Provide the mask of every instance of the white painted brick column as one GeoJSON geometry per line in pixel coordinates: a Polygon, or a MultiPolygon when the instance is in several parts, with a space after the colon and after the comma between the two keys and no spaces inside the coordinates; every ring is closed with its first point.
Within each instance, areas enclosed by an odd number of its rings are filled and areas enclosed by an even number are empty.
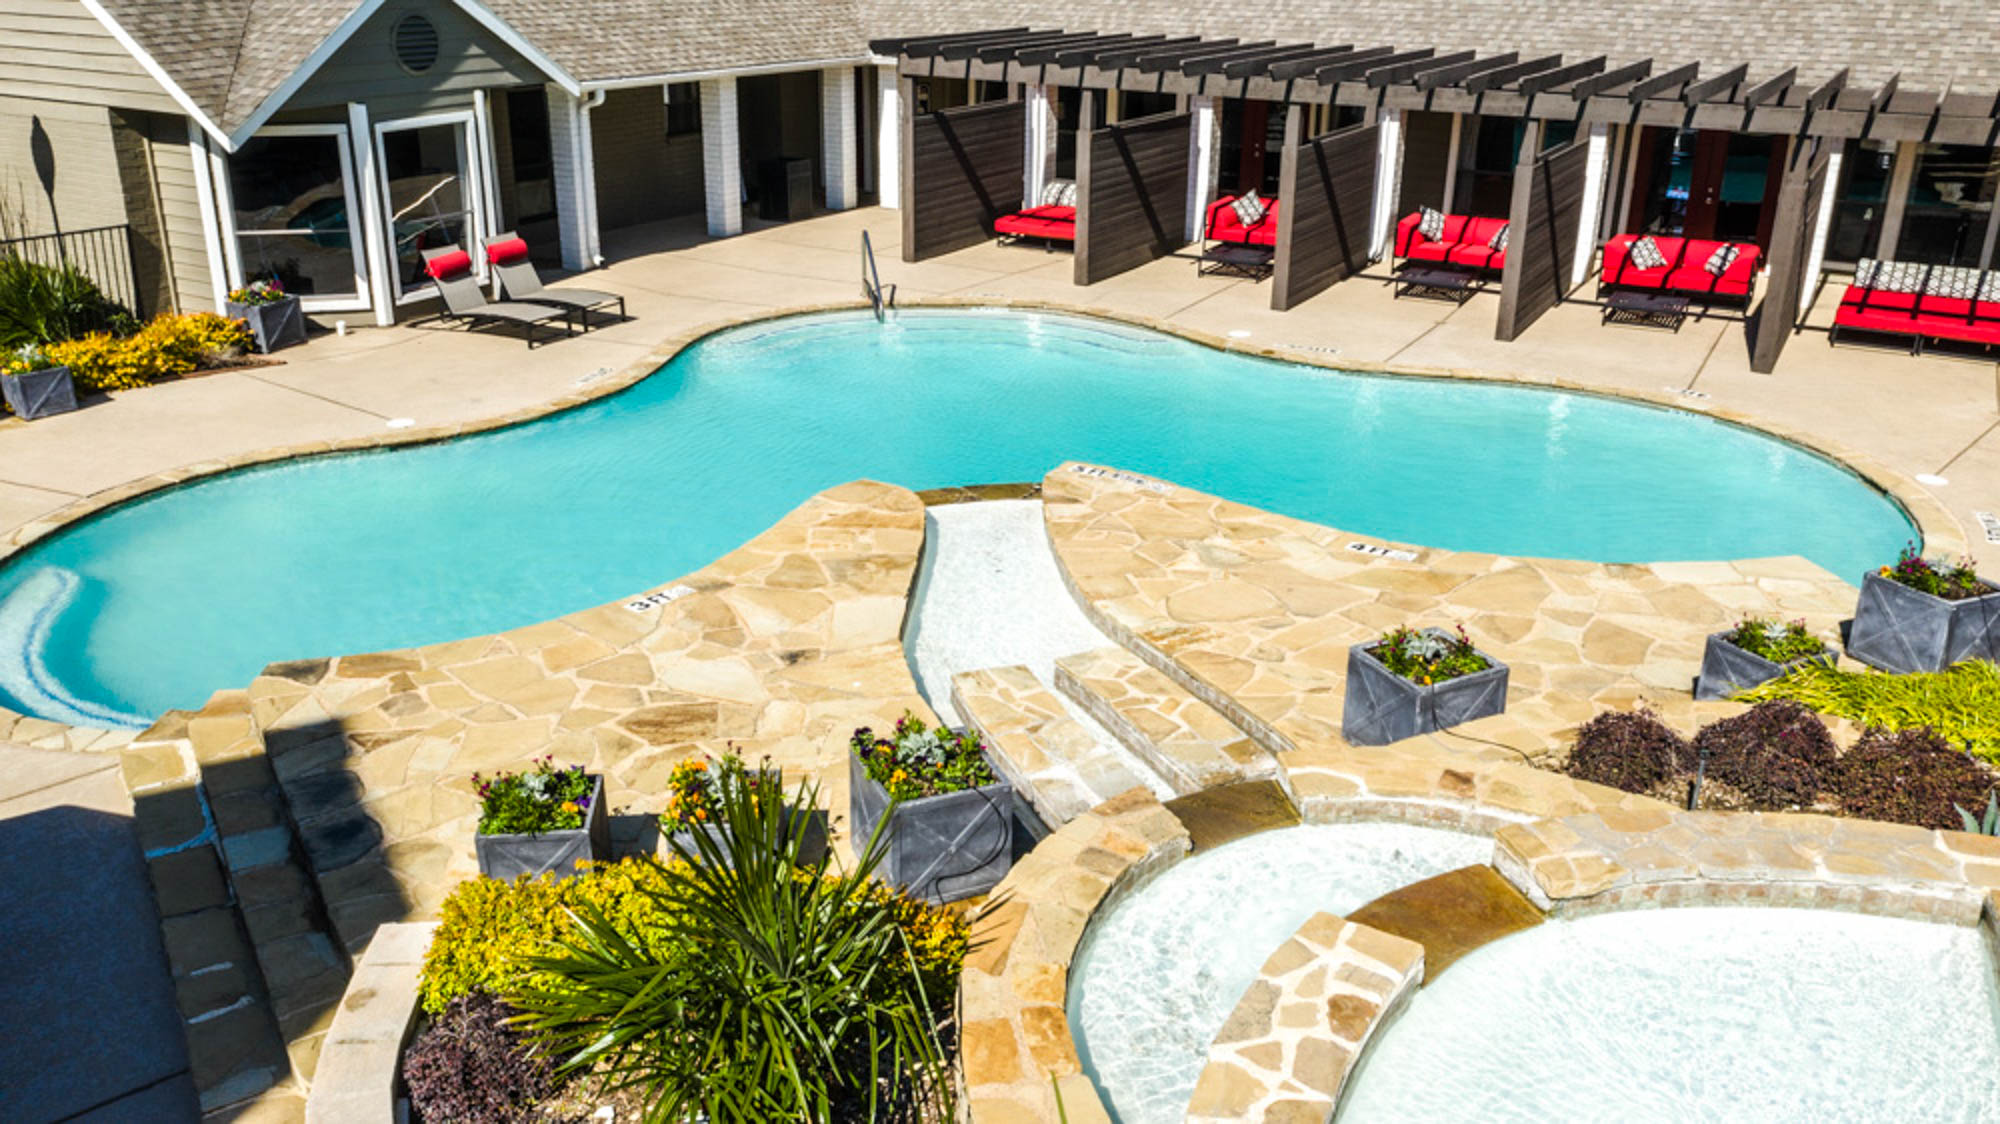
{"type": "Polygon", "coordinates": [[[1188,195],[1186,241],[1192,243],[1204,240],[1207,209],[1213,198],[1217,175],[1215,159],[1218,140],[1218,128],[1215,97],[1198,94],[1188,99],[1187,108],[1190,114],[1188,195]]]}
{"type": "Polygon", "coordinates": [[[835,211],[850,209],[856,205],[859,196],[857,118],[854,73],[848,66],[820,70],[821,142],[826,208],[835,211]]]}
{"type": "Polygon", "coordinates": [[[575,272],[590,268],[596,243],[594,193],[590,164],[589,119],[578,99],[554,84],[544,87],[548,110],[559,243],[564,267],[575,272]]]}
{"type": "Polygon", "coordinates": [[[1370,259],[1380,259],[1388,251],[1389,233],[1394,225],[1403,151],[1400,109],[1383,109],[1379,119],[1380,126],[1378,158],[1372,214],[1370,249],[1370,259]]]}
{"type": "Polygon", "coordinates": [[[703,152],[707,226],[710,236],[723,237],[739,234],[743,231],[739,132],[738,127],[738,92],[735,77],[726,77],[701,81],[701,129],[703,152]]]}
{"type": "Polygon", "coordinates": [[[891,210],[900,208],[901,170],[902,108],[897,70],[894,66],[876,67],[878,113],[876,122],[878,171],[876,179],[879,206],[891,210]]]}
{"type": "Polygon", "coordinates": [[[1570,285],[1581,285],[1588,275],[1598,243],[1596,235],[1610,164],[1609,124],[1590,125],[1587,139],[1586,176],[1578,223],[1577,241],[1571,272],[1570,285]]]}
{"type": "Polygon", "coordinates": [[[1843,166],[1844,151],[1837,141],[1829,139],[1825,142],[1833,146],[1829,156],[1824,187],[1814,227],[1801,289],[1801,304],[1809,303],[1813,298],[1824,262],[1843,166]]]}
{"type": "Polygon", "coordinates": [[[1026,87],[1026,119],[1023,200],[1024,208],[1038,205],[1043,188],[1054,175],[1056,121],[1054,114],[1055,106],[1049,87],[1032,85],[1026,87]]]}

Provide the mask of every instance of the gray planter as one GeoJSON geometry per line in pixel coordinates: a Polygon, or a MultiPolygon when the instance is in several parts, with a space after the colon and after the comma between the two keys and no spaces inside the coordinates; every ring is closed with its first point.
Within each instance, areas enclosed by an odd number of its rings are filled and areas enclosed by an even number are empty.
{"type": "MultiPolygon", "coordinates": [[[[800,829],[799,866],[809,866],[818,862],[827,853],[829,833],[827,811],[813,808],[804,818],[800,829]]],[[[707,835],[720,846],[725,866],[733,867],[727,838],[728,828],[718,825],[705,825],[697,829],[680,831],[660,838],[657,855],[664,861],[673,861],[679,858],[672,843],[677,842],[691,854],[698,852],[694,837],[696,830],[707,835]]],[[[785,815],[784,829],[788,837],[799,817],[788,808],[785,815]]]]}
{"type": "MultiPolygon", "coordinates": [[[[1491,665],[1485,670],[1425,687],[1393,673],[1369,652],[1375,641],[1350,647],[1342,721],[1342,736],[1353,745],[1382,745],[1504,712],[1508,682],[1508,668],[1483,651],[1478,652],[1491,665]]],[[[1441,629],[1425,629],[1426,635],[1449,636],[1441,629]]]]}
{"type": "Polygon", "coordinates": [[[582,860],[602,861],[610,858],[610,839],[602,776],[592,775],[591,801],[582,827],[534,834],[475,835],[475,849],[481,875],[508,881],[522,874],[537,875],[553,872],[560,880],[575,876],[575,862],[582,860]]]}
{"type": "MultiPolygon", "coordinates": [[[[1003,781],[969,790],[907,801],[896,807],[886,830],[887,854],[879,876],[914,895],[936,902],[950,902],[987,892],[1005,876],[1011,865],[1013,789],[1009,783],[1003,781]]],[[[860,852],[890,807],[888,790],[869,777],[859,759],[850,752],[850,819],[853,847],[860,852]]]]}
{"type": "Polygon", "coordinates": [[[247,305],[230,302],[226,304],[227,316],[245,320],[253,336],[255,350],[261,353],[268,353],[290,345],[306,342],[305,322],[298,296],[289,296],[277,302],[260,305],[247,305]]]}
{"type": "Polygon", "coordinates": [[[1729,631],[1708,635],[1700,673],[1696,681],[1694,694],[1697,699],[1722,699],[1753,688],[1809,663],[1834,663],[1834,656],[1830,650],[1780,663],[1765,658],[1740,648],[1729,640],[1729,631]]]}
{"type": "Polygon", "coordinates": [[[1897,673],[1937,671],[1967,659],[2000,660],[2000,590],[1989,585],[1987,595],[1953,602],[1918,591],[1873,572],[1865,576],[1846,646],[1849,656],[1876,668],[1897,673]]]}
{"type": "Polygon", "coordinates": [[[14,414],[27,421],[72,411],[76,408],[73,380],[66,365],[37,370],[0,376],[0,393],[14,414]]]}

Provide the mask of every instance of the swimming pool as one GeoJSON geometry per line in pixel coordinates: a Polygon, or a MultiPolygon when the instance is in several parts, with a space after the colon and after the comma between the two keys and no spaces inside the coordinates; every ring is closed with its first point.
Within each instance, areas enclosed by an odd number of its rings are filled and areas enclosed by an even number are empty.
{"type": "Polygon", "coordinates": [[[1489,384],[1345,374],[1228,354],[1144,330],[1054,314],[907,310],[885,327],[864,312],[777,320],[707,338],[634,387],[573,411],[505,430],[425,446],[279,463],[202,480],[130,503],[38,542],[0,570],[0,702],[29,714],[84,725],[134,725],[247,681],[269,662],[448,641],[536,622],[648,588],[700,567],[752,537],[817,491],[863,476],[915,488],[1036,479],[1066,458],[1106,463],[1341,529],[1438,547],[1606,561],[1688,560],[1802,554],[1852,580],[1915,534],[1901,509],[1853,474],[1805,450],[1713,419],[1584,395],[1489,384]]]}
{"type": "Polygon", "coordinates": [[[1259,833],[1186,859],[1092,918],[1070,968],[1067,1011],[1080,1060],[1119,1124],[1176,1124],[1183,1120],[1211,1043],[1266,960],[1316,911],[1343,915],[1396,888],[1490,858],[1494,845],[1488,837],[1390,822],[1298,826],[1259,833]]]}
{"type": "Polygon", "coordinates": [[[1475,951],[1423,988],[1368,1049],[1342,1103],[1342,1121],[1547,1120],[1771,1121],[1870,1120],[2000,1121],[2000,1005],[1991,958],[1979,929],[1816,910],[1705,908],[1642,911],[1547,923],[1475,951]]]}

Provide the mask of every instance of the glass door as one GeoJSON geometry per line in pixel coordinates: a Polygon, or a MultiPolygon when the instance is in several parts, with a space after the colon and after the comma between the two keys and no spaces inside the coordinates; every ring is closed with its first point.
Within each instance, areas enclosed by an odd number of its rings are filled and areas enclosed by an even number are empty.
{"type": "Polygon", "coordinates": [[[276,281],[308,310],[330,311],[366,308],[368,303],[365,256],[355,230],[359,214],[345,129],[340,126],[280,126],[261,130],[228,158],[229,184],[239,272],[231,287],[259,280],[276,281]]]}
{"type": "Polygon", "coordinates": [[[390,262],[398,302],[420,299],[430,294],[428,275],[423,270],[422,251],[454,244],[471,255],[481,278],[485,273],[479,242],[484,226],[480,192],[470,139],[473,133],[471,114],[457,114],[382,124],[376,133],[391,249],[390,262]]]}

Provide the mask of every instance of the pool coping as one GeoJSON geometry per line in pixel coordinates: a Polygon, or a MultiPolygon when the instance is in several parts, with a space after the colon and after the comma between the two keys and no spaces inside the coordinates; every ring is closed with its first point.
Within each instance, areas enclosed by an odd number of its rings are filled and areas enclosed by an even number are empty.
{"type": "MultiPolygon", "coordinates": [[[[1524,373],[1335,360],[1326,355],[1283,345],[1253,345],[1156,318],[1043,300],[939,297],[909,300],[901,309],[1043,312],[1149,330],[1217,350],[1333,372],[1499,384],[1561,391],[1649,406],[1732,424],[1793,444],[1855,474],[1899,507],[1915,525],[1927,554],[1964,555],[1970,550],[1970,537],[1947,507],[1920,487],[1913,477],[1837,442],[1728,409],[1693,409],[1675,394],[1591,386],[1565,379],[1524,373]]],[[[473,420],[348,438],[279,445],[226,457],[196,461],[99,490],[18,526],[0,542],[0,567],[37,542],[125,504],[178,485],[282,461],[426,445],[504,429],[564,413],[633,388],[686,349],[714,335],[755,324],[816,315],[871,310],[871,304],[858,300],[806,304],[714,320],[671,334],[642,357],[585,387],[532,405],[473,420]]],[[[69,725],[0,707],[0,736],[33,748],[99,751],[120,748],[141,732],[69,725]]]]}

